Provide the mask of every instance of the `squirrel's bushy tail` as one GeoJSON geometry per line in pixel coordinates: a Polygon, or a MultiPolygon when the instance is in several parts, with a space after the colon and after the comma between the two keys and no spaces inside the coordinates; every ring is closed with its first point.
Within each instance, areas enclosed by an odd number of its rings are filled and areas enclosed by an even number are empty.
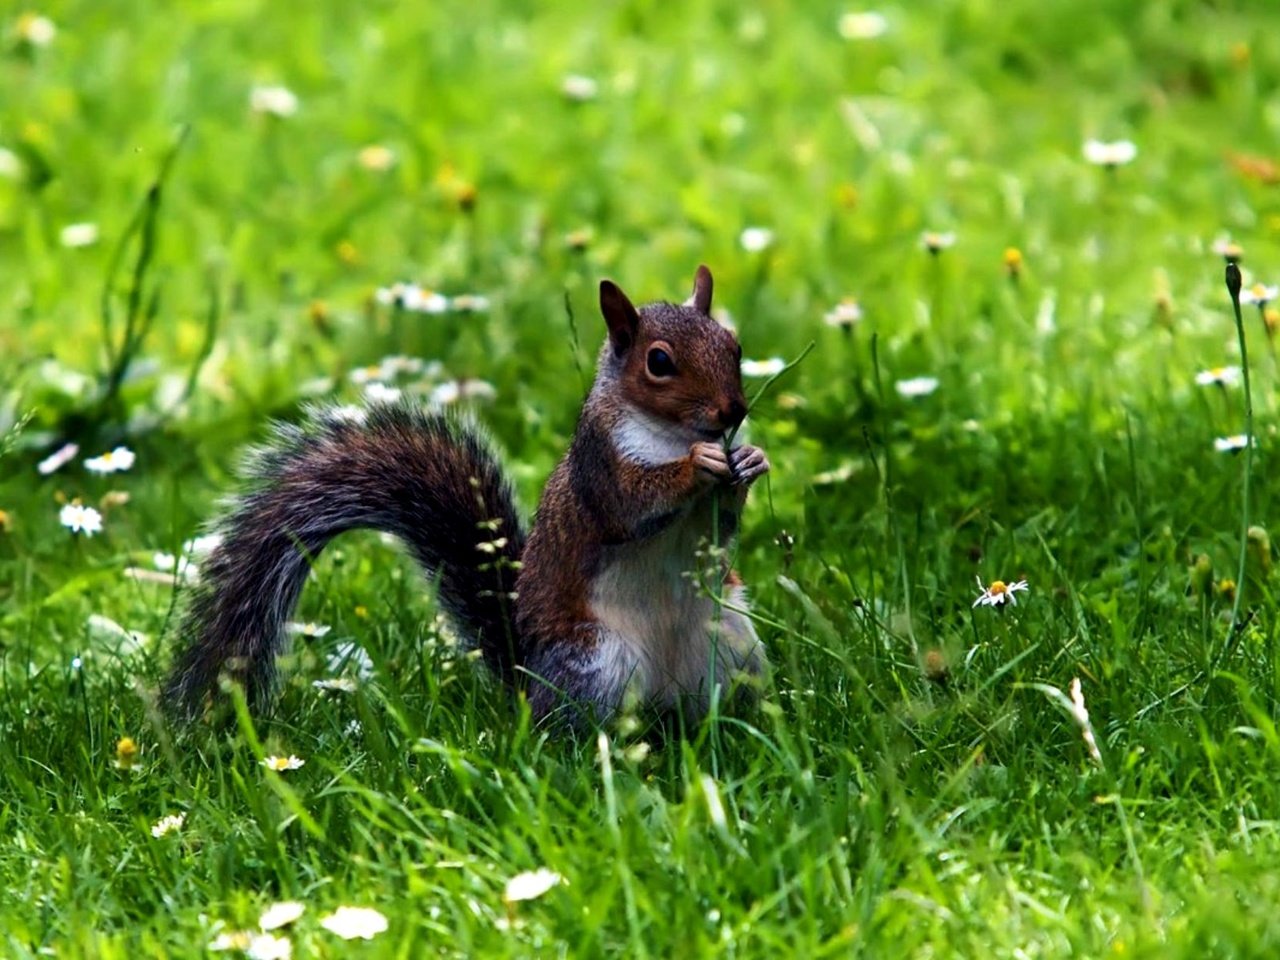
{"type": "Polygon", "coordinates": [[[383,531],[403,539],[426,570],[439,575],[439,600],[466,640],[475,642],[494,671],[509,680],[520,657],[514,625],[514,589],[525,537],[508,484],[495,457],[474,429],[449,417],[400,403],[378,404],[349,416],[340,408],[313,410],[306,424],[277,426],[276,438],[249,459],[249,487],[220,526],[222,541],[201,565],[201,579],[188,604],[180,629],[184,644],[163,692],[171,714],[198,717],[222,672],[242,683],[250,706],[260,709],[269,703],[275,675],[275,660],[285,644],[284,632],[313,559],[333,536],[359,527],[383,531]]]}

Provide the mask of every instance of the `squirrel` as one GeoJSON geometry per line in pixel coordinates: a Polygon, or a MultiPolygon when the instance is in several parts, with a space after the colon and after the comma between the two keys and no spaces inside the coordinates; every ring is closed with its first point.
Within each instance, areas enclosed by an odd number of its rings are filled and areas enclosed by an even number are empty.
{"type": "Polygon", "coordinates": [[[463,419],[401,401],[375,403],[353,414],[349,408],[314,408],[303,426],[277,425],[274,440],[249,458],[249,487],[220,526],[222,542],[207,556],[178,628],[185,641],[161,694],[171,715],[189,721],[203,714],[222,674],[241,684],[251,711],[269,707],[286,628],[313,559],[334,535],[367,527],[397,536],[438,584],[438,601],[462,638],[475,644],[496,676],[526,694],[535,721],[552,720],[567,706],[573,726],[585,715],[603,723],[633,694],[661,710],[677,710],[695,718],[707,712],[716,686],[727,692],[738,677],[767,671],[767,658],[749,616],[744,584],[720,553],[715,554],[721,599],[714,598],[693,576],[704,541],[726,546],[734,535],[749,486],[771,468],[762,450],[749,444],[726,445],[748,413],[740,375],[741,348],[734,334],[711,317],[712,275],[700,265],[691,296],[681,304],[660,301],[637,308],[609,279],[599,283],[599,304],[607,329],[595,377],[568,451],[547,482],[533,525],[526,536],[507,480],[481,431],[463,419]]]}

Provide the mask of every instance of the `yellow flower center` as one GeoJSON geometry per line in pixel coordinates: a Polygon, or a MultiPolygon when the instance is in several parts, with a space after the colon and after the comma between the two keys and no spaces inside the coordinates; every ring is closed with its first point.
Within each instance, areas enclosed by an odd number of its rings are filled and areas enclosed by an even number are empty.
{"type": "Polygon", "coordinates": [[[992,582],[989,588],[989,593],[994,596],[1004,595],[1009,591],[1006,583],[998,580],[992,582]]]}
{"type": "Polygon", "coordinates": [[[1255,298],[1262,299],[1266,298],[1267,289],[1263,284],[1259,283],[1252,286],[1251,292],[1255,298]]]}

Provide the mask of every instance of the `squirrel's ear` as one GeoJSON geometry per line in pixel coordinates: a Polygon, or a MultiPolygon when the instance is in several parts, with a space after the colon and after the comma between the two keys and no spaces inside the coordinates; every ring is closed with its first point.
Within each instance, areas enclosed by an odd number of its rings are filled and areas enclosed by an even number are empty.
{"type": "Polygon", "coordinates": [[[621,355],[634,343],[638,333],[639,321],[638,312],[624,292],[613,282],[607,279],[600,282],[600,308],[608,327],[610,340],[617,355],[621,355]]]}
{"type": "Polygon", "coordinates": [[[693,292],[684,305],[695,308],[699,312],[710,317],[712,299],[713,283],[711,272],[705,265],[699,265],[695,275],[693,292]]]}

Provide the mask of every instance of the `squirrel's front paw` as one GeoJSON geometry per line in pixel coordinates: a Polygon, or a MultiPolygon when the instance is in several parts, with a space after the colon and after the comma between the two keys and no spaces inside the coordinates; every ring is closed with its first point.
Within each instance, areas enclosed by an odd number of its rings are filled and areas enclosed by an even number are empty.
{"type": "Polygon", "coordinates": [[[770,464],[764,453],[760,448],[748,445],[743,445],[732,450],[729,459],[733,481],[738,484],[747,485],[770,470],[770,464]]]}
{"type": "Polygon", "coordinates": [[[695,442],[691,448],[690,455],[699,478],[706,482],[712,482],[716,480],[732,481],[733,475],[732,468],[728,457],[720,444],[712,442],[695,442]]]}

